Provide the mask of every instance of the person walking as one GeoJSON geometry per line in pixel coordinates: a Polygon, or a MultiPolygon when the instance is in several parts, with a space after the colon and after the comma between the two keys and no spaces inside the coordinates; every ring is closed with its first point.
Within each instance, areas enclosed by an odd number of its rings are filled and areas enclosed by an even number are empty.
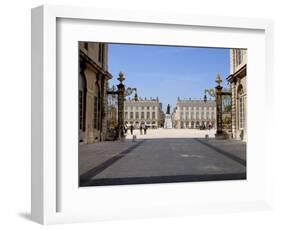
{"type": "Polygon", "coordinates": [[[144,135],[146,135],[147,131],[147,126],[144,126],[144,135]]]}
{"type": "Polygon", "coordinates": [[[131,136],[132,134],[133,136],[133,132],[134,128],[132,124],[130,127],[131,136]]]}
{"type": "Polygon", "coordinates": [[[143,129],[142,125],[140,125],[140,135],[142,135],[142,129],[143,129]]]}

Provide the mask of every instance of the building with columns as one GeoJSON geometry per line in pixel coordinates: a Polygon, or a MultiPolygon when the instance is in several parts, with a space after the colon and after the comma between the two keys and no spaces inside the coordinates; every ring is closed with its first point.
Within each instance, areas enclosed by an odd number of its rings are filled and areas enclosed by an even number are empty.
{"type": "Polygon", "coordinates": [[[113,77],[108,71],[108,45],[104,43],[84,42],[79,42],[79,137],[80,143],[92,143],[102,141],[106,139],[107,125],[107,95],[108,81],[113,77]]]}
{"type": "Polygon", "coordinates": [[[231,113],[232,119],[232,134],[234,139],[240,139],[247,140],[247,70],[247,49],[230,49],[230,76],[228,76],[227,81],[230,83],[232,96],[232,109],[231,113]]]}
{"type": "Polygon", "coordinates": [[[156,128],[163,127],[164,120],[163,119],[162,104],[160,103],[158,98],[154,99],[150,98],[151,99],[144,98],[146,99],[138,98],[138,100],[130,99],[126,100],[124,104],[125,108],[124,111],[125,121],[125,125],[128,126],[132,125],[136,128],[139,128],[141,124],[145,124],[148,127],[152,128],[156,128]]]}
{"type": "Polygon", "coordinates": [[[172,114],[172,118],[173,128],[198,128],[202,125],[208,126],[210,123],[214,128],[216,124],[216,104],[214,100],[207,100],[205,103],[204,100],[184,99],[182,99],[178,98],[177,101],[176,106],[172,114]]]}

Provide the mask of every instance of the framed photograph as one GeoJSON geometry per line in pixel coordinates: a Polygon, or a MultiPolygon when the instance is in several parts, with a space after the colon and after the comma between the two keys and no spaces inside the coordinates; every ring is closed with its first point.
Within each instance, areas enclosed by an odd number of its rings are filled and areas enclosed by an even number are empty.
{"type": "Polygon", "coordinates": [[[272,188],[271,153],[272,128],[270,122],[275,101],[271,87],[274,83],[273,70],[273,24],[270,20],[237,18],[162,14],[155,12],[132,12],[57,6],[41,6],[32,10],[32,219],[43,224],[48,224],[117,219],[176,216],[198,213],[250,211],[271,209],[272,188]]]}

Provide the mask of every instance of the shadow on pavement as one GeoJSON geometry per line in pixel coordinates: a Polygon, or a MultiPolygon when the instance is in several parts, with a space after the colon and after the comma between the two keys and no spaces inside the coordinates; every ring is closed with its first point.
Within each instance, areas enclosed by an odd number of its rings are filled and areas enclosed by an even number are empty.
{"type": "Polygon", "coordinates": [[[211,181],[232,180],[241,180],[246,179],[246,173],[231,173],[229,174],[219,174],[197,175],[187,175],[167,176],[163,176],[145,177],[141,177],[119,178],[111,178],[95,179],[91,180],[86,183],[81,185],[81,187],[88,186],[94,186],[115,185],[120,185],[141,184],[145,184],[164,183],[185,182],[194,182],[211,181]]]}
{"type": "MultiPolygon", "coordinates": [[[[238,173],[210,174],[184,175],[166,176],[138,177],[116,178],[93,178],[100,173],[131,152],[142,144],[146,141],[149,141],[149,139],[142,139],[136,144],[131,146],[119,153],[111,157],[95,167],[82,174],[79,179],[79,184],[81,187],[90,186],[114,185],[137,184],[167,183],[178,182],[212,181],[227,180],[237,180],[246,179],[246,173],[238,173]]],[[[208,139],[200,138],[161,138],[151,140],[157,145],[161,145],[161,141],[167,141],[170,143],[185,143],[190,141],[194,141],[207,147],[219,154],[224,156],[246,167],[246,149],[246,145],[247,144],[233,141],[226,142],[228,141],[220,142],[216,143],[216,140],[212,138],[208,139]],[[227,150],[227,142],[231,145],[236,145],[241,147],[243,155],[245,155],[245,157],[242,158],[232,152],[227,150]],[[225,145],[220,147],[220,143],[225,145]]]]}

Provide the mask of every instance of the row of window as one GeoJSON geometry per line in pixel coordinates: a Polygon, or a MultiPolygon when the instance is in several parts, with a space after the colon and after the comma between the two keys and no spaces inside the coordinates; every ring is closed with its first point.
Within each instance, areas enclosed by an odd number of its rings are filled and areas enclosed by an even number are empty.
{"type": "MultiPolygon", "coordinates": [[[[188,113],[189,112],[185,113],[185,117],[184,118],[184,114],[182,111],[181,114],[180,119],[185,119],[189,118],[189,116],[189,114],[191,119],[197,118],[195,119],[199,119],[200,118],[200,114],[201,113],[197,112],[194,114],[192,111],[190,114],[188,113]],[[195,117],[193,116],[195,115],[195,117]]],[[[201,118],[208,119],[214,119],[215,115],[214,116],[214,112],[209,113],[209,112],[204,113],[203,111],[201,114],[201,118]]]]}
{"type": "Polygon", "coordinates": [[[140,119],[138,118],[145,119],[155,119],[156,117],[156,113],[154,112],[146,112],[146,118],[145,116],[145,112],[134,112],[136,113],[132,112],[128,113],[129,112],[125,112],[125,119],[140,119]]]}
{"type": "Polygon", "coordinates": [[[205,110],[203,109],[208,110],[213,110],[214,112],[215,108],[216,107],[199,107],[201,106],[197,107],[183,106],[179,107],[180,110],[205,110]]]}
{"type": "Polygon", "coordinates": [[[185,122],[181,122],[180,125],[181,128],[187,128],[189,127],[194,128],[200,125],[204,125],[203,124],[207,126],[210,125],[214,126],[214,123],[212,121],[208,121],[202,122],[198,121],[194,122],[196,121],[187,122],[189,121],[185,122]]]}
{"type": "Polygon", "coordinates": [[[136,110],[140,109],[145,110],[143,109],[151,110],[149,109],[155,110],[156,108],[156,106],[125,106],[125,110],[132,109],[130,110],[136,109],[136,110]]]}

